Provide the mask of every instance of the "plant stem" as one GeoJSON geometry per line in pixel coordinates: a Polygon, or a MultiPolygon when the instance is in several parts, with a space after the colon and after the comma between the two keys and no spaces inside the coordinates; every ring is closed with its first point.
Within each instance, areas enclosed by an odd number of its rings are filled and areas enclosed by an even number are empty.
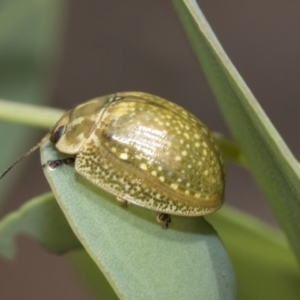
{"type": "Polygon", "coordinates": [[[15,123],[21,124],[44,129],[48,129],[53,126],[55,122],[59,119],[64,112],[63,110],[50,108],[45,106],[32,105],[28,104],[19,103],[0,99],[0,120],[15,123]]]}

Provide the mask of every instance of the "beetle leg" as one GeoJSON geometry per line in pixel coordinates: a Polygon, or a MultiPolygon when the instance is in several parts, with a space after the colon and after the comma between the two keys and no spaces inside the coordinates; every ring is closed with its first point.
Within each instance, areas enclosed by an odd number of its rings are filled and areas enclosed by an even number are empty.
{"type": "Polygon", "coordinates": [[[121,203],[122,206],[127,207],[128,205],[128,201],[123,199],[119,197],[116,197],[117,201],[121,203]]]}
{"type": "Polygon", "coordinates": [[[162,224],[162,228],[168,228],[169,223],[171,223],[171,218],[169,214],[164,213],[160,213],[157,217],[157,221],[162,224]]]}
{"type": "Polygon", "coordinates": [[[63,164],[68,165],[73,164],[75,160],[75,157],[68,157],[68,158],[56,160],[50,160],[43,164],[42,167],[43,168],[48,167],[53,170],[57,168],[59,166],[63,164]]]}

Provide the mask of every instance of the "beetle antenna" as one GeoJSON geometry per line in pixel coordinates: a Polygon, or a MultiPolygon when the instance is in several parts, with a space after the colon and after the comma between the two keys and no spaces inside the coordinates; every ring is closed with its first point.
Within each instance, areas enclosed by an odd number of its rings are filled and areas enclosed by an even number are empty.
{"type": "Polygon", "coordinates": [[[28,156],[37,149],[49,138],[50,134],[46,134],[48,135],[44,136],[40,142],[30,149],[30,150],[20,157],[7,168],[0,176],[0,180],[17,164],[21,161],[26,157],[28,156]]]}

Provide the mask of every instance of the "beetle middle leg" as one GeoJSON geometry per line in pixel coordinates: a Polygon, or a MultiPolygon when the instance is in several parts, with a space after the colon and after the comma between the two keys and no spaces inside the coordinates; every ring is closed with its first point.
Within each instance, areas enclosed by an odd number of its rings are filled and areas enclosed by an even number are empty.
{"type": "Polygon", "coordinates": [[[162,224],[162,228],[166,228],[164,229],[168,228],[169,223],[171,223],[171,218],[169,214],[164,213],[160,213],[157,217],[157,222],[161,223],[162,224]]]}

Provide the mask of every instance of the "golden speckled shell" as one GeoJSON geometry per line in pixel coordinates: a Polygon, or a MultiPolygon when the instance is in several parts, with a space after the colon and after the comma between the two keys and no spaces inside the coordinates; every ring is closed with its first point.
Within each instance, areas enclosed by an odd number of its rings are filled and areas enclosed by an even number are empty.
{"type": "Polygon", "coordinates": [[[65,126],[64,132],[55,145],[60,152],[76,155],[75,168],[77,172],[99,187],[124,200],[149,209],[164,213],[188,216],[198,216],[210,213],[221,207],[224,197],[225,176],[224,167],[220,151],[212,135],[207,127],[194,116],[178,105],[156,96],[138,92],[123,92],[97,98],[84,103],[67,112],[53,128],[52,135],[60,126],[65,126]]]}

